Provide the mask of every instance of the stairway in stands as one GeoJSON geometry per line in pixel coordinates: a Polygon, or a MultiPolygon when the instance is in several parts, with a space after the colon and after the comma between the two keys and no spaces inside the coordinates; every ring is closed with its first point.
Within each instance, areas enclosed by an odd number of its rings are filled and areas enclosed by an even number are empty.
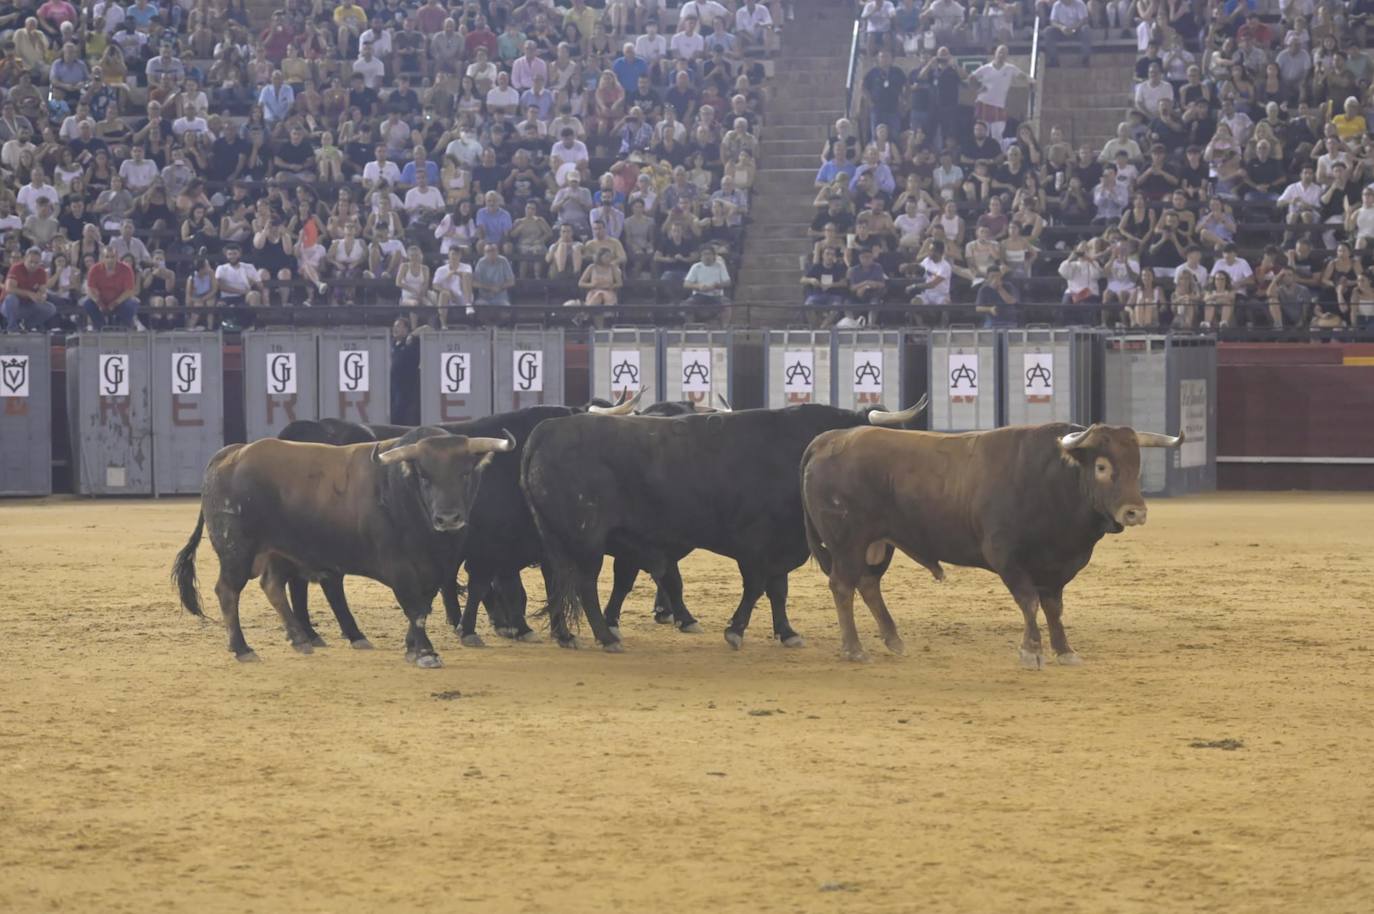
{"type": "Polygon", "coordinates": [[[1086,143],[1095,151],[1100,151],[1105,142],[1115,135],[1116,128],[1133,104],[1133,71],[1136,54],[1125,47],[1116,47],[1110,50],[1100,50],[1093,54],[1088,68],[1079,67],[1076,55],[1067,52],[1062,54],[1061,66],[1046,68],[1040,116],[1040,136],[1042,143],[1048,143],[1051,126],[1060,126],[1074,147],[1086,143]]]}
{"type": "Polygon", "coordinates": [[[751,199],[751,221],[746,233],[741,271],[735,290],[735,302],[753,309],[735,308],[735,321],[742,322],[747,312],[753,326],[778,325],[787,320],[768,306],[796,307],[800,302],[800,258],[810,250],[809,227],[813,216],[814,180],[823,144],[834,121],[843,115],[846,73],[854,13],[852,5],[834,0],[797,0],[796,19],[785,24],[760,146],[759,167],[751,199]]]}

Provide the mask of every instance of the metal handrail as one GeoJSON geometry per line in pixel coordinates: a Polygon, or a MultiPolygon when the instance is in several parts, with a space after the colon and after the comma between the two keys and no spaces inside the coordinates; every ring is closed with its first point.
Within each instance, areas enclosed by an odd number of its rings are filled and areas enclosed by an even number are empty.
{"type": "MultiPolygon", "coordinates": [[[[1034,20],[1030,57],[1030,63],[1028,75],[1032,82],[1036,79],[1038,66],[1038,46],[1040,26],[1040,20],[1038,14],[1034,20]]],[[[1037,87],[1033,84],[1029,87],[1026,120],[1032,123],[1035,119],[1035,114],[1037,91],[1037,87]]]]}
{"type": "Polygon", "coordinates": [[[854,90],[859,58],[860,23],[857,19],[853,26],[849,61],[848,65],[846,87],[845,118],[852,118],[854,101],[854,90]]]}

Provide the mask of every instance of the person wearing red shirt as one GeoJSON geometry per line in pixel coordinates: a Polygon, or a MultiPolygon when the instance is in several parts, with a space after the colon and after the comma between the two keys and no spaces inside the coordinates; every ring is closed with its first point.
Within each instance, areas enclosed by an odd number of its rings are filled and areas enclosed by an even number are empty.
{"type": "Polygon", "coordinates": [[[284,12],[279,10],[273,12],[270,25],[262,32],[260,36],[265,54],[275,67],[279,67],[286,55],[288,47],[297,37],[295,31],[286,20],[284,12]]]}
{"type": "Polygon", "coordinates": [[[42,262],[40,249],[32,246],[26,252],[22,260],[11,266],[6,277],[5,295],[0,304],[0,311],[7,329],[43,329],[47,322],[55,316],[57,309],[48,299],[46,286],[48,277],[42,262]]]}
{"type": "Polygon", "coordinates": [[[132,267],[117,260],[113,247],[107,245],[102,251],[100,260],[88,272],[85,285],[87,297],[83,300],[82,305],[95,329],[101,329],[108,323],[132,327],[135,323],[139,303],[134,293],[136,282],[132,267]]]}

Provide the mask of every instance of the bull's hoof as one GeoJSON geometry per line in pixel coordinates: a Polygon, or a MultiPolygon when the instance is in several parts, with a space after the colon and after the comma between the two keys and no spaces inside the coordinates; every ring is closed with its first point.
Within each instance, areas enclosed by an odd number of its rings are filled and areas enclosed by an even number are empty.
{"type": "Polygon", "coordinates": [[[654,621],[658,624],[668,625],[674,623],[674,617],[671,610],[656,610],[654,613],[654,621]]]}
{"type": "Polygon", "coordinates": [[[1044,666],[1044,657],[1043,652],[1038,650],[1034,651],[1022,647],[1019,652],[1020,665],[1026,669],[1041,670],[1044,666]]]}
{"type": "Polygon", "coordinates": [[[328,646],[327,642],[317,633],[315,633],[310,636],[309,643],[314,647],[324,648],[328,646]]]}
{"type": "Polygon", "coordinates": [[[515,628],[506,626],[495,627],[495,633],[500,637],[511,639],[515,639],[517,636],[515,628]]]}
{"type": "Polygon", "coordinates": [[[538,643],[542,641],[541,637],[535,630],[528,630],[517,635],[513,635],[514,640],[527,643],[538,643]]]}
{"type": "Polygon", "coordinates": [[[902,656],[907,652],[903,640],[899,637],[893,637],[885,640],[885,644],[888,650],[895,655],[902,656]]]}
{"type": "Polygon", "coordinates": [[[1069,651],[1057,654],[1056,661],[1059,665],[1068,666],[1080,666],[1084,664],[1083,658],[1075,651],[1069,651]]]}
{"type": "Polygon", "coordinates": [[[571,650],[576,650],[581,649],[576,636],[571,636],[564,639],[559,639],[558,642],[559,647],[571,650]]]}
{"type": "Polygon", "coordinates": [[[442,662],[437,654],[425,654],[418,657],[414,663],[418,668],[432,669],[442,668],[442,662]]]}
{"type": "Polygon", "coordinates": [[[365,637],[361,637],[350,642],[351,648],[355,650],[372,650],[373,646],[369,640],[365,637]]]}
{"type": "Polygon", "coordinates": [[[781,643],[788,648],[800,648],[805,646],[804,638],[798,634],[794,633],[793,634],[780,637],[781,643]]]}
{"type": "Polygon", "coordinates": [[[253,650],[248,650],[235,655],[236,660],[241,663],[252,663],[261,662],[259,657],[253,650]]]}
{"type": "Polygon", "coordinates": [[[313,653],[313,648],[310,642],[306,641],[304,642],[293,642],[292,646],[295,651],[303,655],[309,655],[313,653]]]}
{"type": "Polygon", "coordinates": [[[842,658],[848,661],[858,663],[868,663],[870,659],[866,652],[859,646],[842,649],[841,654],[842,658]]]}
{"type": "Polygon", "coordinates": [[[695,620],[684,625],[679,625],[678,630],[684,633],[693,634],[701,634],[704,630],[700,623],[695,620]]]}
{"type": "Polygon", "coordinates": [[[609,632],[616,640],[621,640],[621,632],[618,625],[612,625],[607,627],[609,632]]]}
{"type": "Polygon", "coordinates": [[[725,639],[731,648],[735,650],[740,650],[743,644],[744,636],[742,632],[738,632],[727,628],[724,634],[725,639]]]}
{"type": "Polygon", "coordinates": [[[464,647],[475,648],[482,648],[487,646],[481,636],[474,632],[469,634],[461,635],[459,640],[464,647]]]}
{"type": "Polygon", "coordinates": [[[618,639],[606,643],[602,646],[604,651],[608,653],[621,653],[625,652],[625,648],[623,642],[618,639]]]}

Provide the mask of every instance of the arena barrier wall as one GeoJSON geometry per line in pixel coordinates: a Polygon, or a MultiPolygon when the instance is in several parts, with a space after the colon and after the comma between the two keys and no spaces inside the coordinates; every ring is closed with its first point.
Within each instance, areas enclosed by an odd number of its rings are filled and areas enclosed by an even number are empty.
{"type": "Polygon", "coordinates": [[[838,330],[833,332],[836,396],[833,404],[843,408],[856,410],[868,407],[882,406],[889,410],[902,409],[903,377],[906,363],[902,332],[898,330],[838,330]]]}
{"type": "Polygon", "coordinates": [[[734,334],[731,330],[676,329],[662,331],[663,349],[663,390],[661,399],[673,401],[690,401],[703,405],[719,406],[718,396],[733,404],[733,378],[734,334]]]}
{"type": "Polygon", "coordinates": [[[1100,332],[1082,328],[1029,327],[1003,330],[1003,425],[1017,425],[1061,422],[1088,425],[1094,420],[1094,383],[1100,383],[1103,338],[1100,332]]]}
{"type": "Polygon", "coordinates": [[[151,387],[152,333],[107,330],[70,335],[66,342],[66,378],[74,490],[82,495],[151,495],[154,491],[151,387]]]}
{"type": "Polygon", "coordinates": [[[932,430],[958,432],[990,429],[999,426],[1000,361],[999,330],[965,327],[930,330],[929,338],[929,426],[932,430]]]}
{"type": "Polygon", "coordinates": [[[206,466],[211,458],[224,444],[223,344],[219,332],[154,333],[151,337],[151,389],[153,448],[153,490],[156,495],[194,494],[200,492],[206,466]]]}
{"type": "Polygon", "coordinates": [[[644,405],[659,399],[664,389],[661,377],[661,341],[659,331],[651,328],[615,327],[608,329],[593,330],[591,336],[591,397],[614,402],[624,393],[631,395],[645,389],[650,390],[644,405]]]}
{"type": "Polygon", "coordinates": [[[1107,338],[1104,359],[1104,422],[1146,430],[1185,434],[1185,443],[1179,449],[1148,449],[1141,452],[1142,491],[1148,494],[1181,495],[1216,490],[1217,477],[1217,351],[1215,338],[1203,336],[1124,335],[1107,338]]]}
{"type": "Polygon", "coordinates": [[[565,405],[565,334],[562,328],[546,329],[538,326],[518,327],[511,329],[498,329],[493,332],[492,352],[494,387],[494,412],[501,413],[536,405],[565,405]]]}
{"type": "Polygon", "coordinates": [[[51,494],[53,488],[52,471],[53,427],[51,344],[46,334],[0,334],[0,496],[39,496],[51,494]]]}
{"type": "Polygon", "coordinates": [[[320,418],[318,356],[315,332],[303,330],[247,330],[242,336],[243,403],[246,439],[250,441],[275,436],[289,423],[296,420],[314,420],[320,418]]]}
{"type": "Polygon", "coordinates": [[[426,425],[458,422],[487,416],[493,413],[493,375],[491,330],[450,330],[425,333],[420,336],[420,421],[426,425]]]}
{"type": "Polygon", "coordinates": [[[382,327],[318,331],[318,382],[320,418],[332,418],[361,423],[385,423],[390,421],[390,331],[382,327]]]}
{"type": "Polygon", "coordinates": [[[802,403],[834,404],[836,379],[832,370],[835,339],[831,331],[802,329],[768,330],[764,352],[765,362],[762,378],[764,386],[764,405],[771,410],[802,403]]]}

